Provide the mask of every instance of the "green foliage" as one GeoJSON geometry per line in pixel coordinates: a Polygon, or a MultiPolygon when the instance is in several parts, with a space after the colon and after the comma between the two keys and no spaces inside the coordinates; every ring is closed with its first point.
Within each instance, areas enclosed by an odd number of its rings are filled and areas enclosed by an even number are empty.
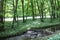
{"type": "MultiPolygon", "coordinates": [[[[44,2],[44,8],[43,8],[44,14],[46,16],[50,15],[50,12],[48,11],[53,10],[51,9],[51,5],[49,0],[38,0],[39,3],[39,7],[42,8],[41,6],[43,5],[40,5],[41,4],[41,2],[44,2]]],[[[26,16],[26,13],[28,11],[28,13],[27,16],[32,16],[32,8],[31,8],[31,1],[30,0],[24,0],[24,14],[26,16]],[[28,6],[28,10],[27,10],[27,6],[28,6]],[[28,3],[28,1],[30,2],[28,3]]],[[[13,3],[12,0],[10,0],[6,2],[6,13],[10,13],[12,16],[11,17],[13,17],[13,3]]],[[[24,16],[22,15],[22,3],[21,0],[18,0],[17,14],[18,16],[24,16]]],[[[37,11],[35,13],[37,16],[40,15],[38,14],[38,7],[36,3],[38,2],[36,0],[33,0],[33,7],[34,7],[34,12],[35,10],[37,11]],[[37,7],[35,8],[35,7],[37,7]]],[[[54,0],[54,5],[56,6],[56,10],[60,5],[58,5],[58,2],[60,2],[59,0],[56,0],[56,3],[55,3],[55,0],[54,0]]],[[[16,5],[16,2],[15,2],[16,0],[14,2],[15,5],[16,5]]],[[[5,16],[5,17],[10,17],[10,16],[5,16]]],[[[4,14],[7,15],[7,14],[4,14]]],[[[60,3],[59,3],[60,4],[60,3]]],[[[57,11],[57,10],[56,11],[57,11]]]]}

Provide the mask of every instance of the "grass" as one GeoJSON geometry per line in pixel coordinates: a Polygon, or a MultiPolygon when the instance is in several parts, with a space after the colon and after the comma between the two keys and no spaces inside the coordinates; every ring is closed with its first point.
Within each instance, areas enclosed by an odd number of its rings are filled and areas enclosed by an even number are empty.
{"type": "Polygon", "coordinates": [[[18,34],[19,33],[20,34],[24,32],[29,29],[34,28],[39,28],[43,27],[41,28],[52,25],[60,24],[60,22],[59,21],[60,19],[58,20],[57,19],[53,20],[52,24],[49,19],[45,19],[44,18],[45,22],[42,22],[38,19],[37,19],[33,21],[31,20],[27,20],[26,23],[22,23],[22,19],[21,21],[18,21],[18,26],[15,22],[13,29],[12,26],[11,28],[12,22],[6,22],[5,27],[5,31],[1,32],[0,33],[0,37],[6,37],[18,34]]]}

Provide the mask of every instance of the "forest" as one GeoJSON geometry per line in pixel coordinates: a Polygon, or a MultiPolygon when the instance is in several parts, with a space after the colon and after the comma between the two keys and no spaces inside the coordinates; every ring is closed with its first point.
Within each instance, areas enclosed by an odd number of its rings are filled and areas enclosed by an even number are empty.
{"type": "MultiPolygon", "coordinates": [[[[26,35],[28,31],[35,31],[33,32],[35,36],[36,35],[35,33],[36,31],[38,36],[38,32],[41,32],[41,34],[43,37],[38,37],[40,38],[36,37],[36,39],[36,40],[40,39],[38,40],[42,39],[40,40],[59,40],[60,38],[60,0],[0,0],[0,38],[1,40],[5,40],[7,38],[16,37],[17,35],[21,36],[19,35],[24,35],[26,32],[26,35]],[[48,37],[46,37],[44,36],[48,35],[48,37]],[[52,36],[49,35],[50,33],[51,35],[52,36]]],[[[22,39],[31,40],[30,36],[28,39],[27,37],[22,39]]],[[[16,40],[19,39],[18,37],[16,40]]],[[[33,39],[34,40],[35,40],[35,38],[33,39]]],[[[9,40],[8,38],[7,40],[9,40]]],[[[13,40],[12,38],[11,40],[13,40]]]]}

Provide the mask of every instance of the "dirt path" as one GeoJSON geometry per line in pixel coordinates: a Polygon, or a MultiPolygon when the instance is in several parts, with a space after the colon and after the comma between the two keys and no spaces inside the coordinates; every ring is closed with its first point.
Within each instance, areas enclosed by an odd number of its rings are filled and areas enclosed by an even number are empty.
{"type": "MultiPolygon", "coordinates": [[[[5,18],[5,21],[13,21],[13,18],[5,18]]],[[[19,18],[17,19],[19,20],[23,20],[23,18],[21,17],[19,18]]],[[[32,19],[32,17],[27,17],[27,19],[32,19]]],[[[39,16],[34,17],[37,18],[37,19],[41,17],[39,16]]],[[[50,16],[46,16],[46,18],[50,18],[50,16]]],[[[26,17],[25,18],[26,20],[26,17]]],[[[45,17],[44,16],[44,18],[45,18],[45,17]]]]}

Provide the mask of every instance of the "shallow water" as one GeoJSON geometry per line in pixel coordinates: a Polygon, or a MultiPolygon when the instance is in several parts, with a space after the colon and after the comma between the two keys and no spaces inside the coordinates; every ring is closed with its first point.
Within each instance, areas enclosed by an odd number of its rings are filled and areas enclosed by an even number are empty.
{"type": "Polygon", "coordinates": [[[50,31],[48,32],[44,30],[37,31],[31,30],[29,32],[28,30],[25,34],[18,36],[5,39],[6,40],[22,40],[29,39],[33,39],[38,37],[42,37],[47,36],[52,34],[54,33],[50,31]]]}

